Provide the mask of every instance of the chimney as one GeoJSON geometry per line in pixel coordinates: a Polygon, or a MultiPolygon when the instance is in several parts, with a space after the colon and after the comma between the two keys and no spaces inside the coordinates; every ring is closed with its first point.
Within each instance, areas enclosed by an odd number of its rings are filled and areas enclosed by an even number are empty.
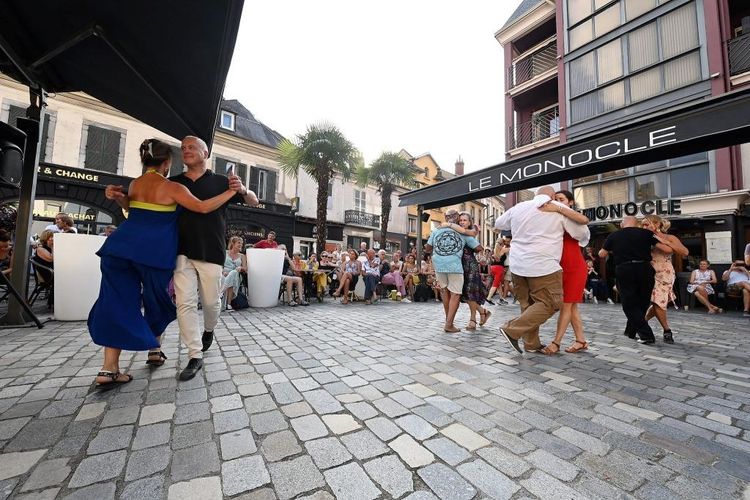
{"type": "Polygon", "coordinates": [[[464,175],[464,163],[460,155],[458,159],[455,163],[455,174],[458,176],[464,175]]]}

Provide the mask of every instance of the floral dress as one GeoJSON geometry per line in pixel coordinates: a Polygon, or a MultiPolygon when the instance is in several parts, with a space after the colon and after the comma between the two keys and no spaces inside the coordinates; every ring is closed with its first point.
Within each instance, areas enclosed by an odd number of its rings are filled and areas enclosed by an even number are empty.
{"type": "Polygon", "coordinates": [[[473,301],[481,305],[485,303],[487,296],[487,292],[486,287],[480,272],[480,265],[475,256],[473,251],[464,246],[462,257],[462,265],[464,272],[464,283],[462,296],[462,300],[467,301],[473,301]]]}
{"type": "Polygon", "coordinates": [[[655,282],[651,298],[651,302],[665,311],[669,303],[674,302],[676,297],[673,290],[673,286],[675,281],[675,271],[672,264],[672,256],[655,248],[652,251],[652,266],[655,271],[655,282]]]}

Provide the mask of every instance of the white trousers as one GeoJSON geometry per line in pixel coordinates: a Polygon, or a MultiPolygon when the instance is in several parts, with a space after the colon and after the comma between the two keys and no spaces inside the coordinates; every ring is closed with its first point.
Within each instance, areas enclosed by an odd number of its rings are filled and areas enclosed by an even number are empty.
{"type": "Polygon", "coordinates": [[[174,281],[177,309],[177,317],[181,339],[188,349],[189,358],[202,358],[202,330],[212,332],[217,324],[221,308],[220,289],[222,277],[222,266],[202,261],[189,259],[183,255],[178,255],[174,275],[174,281]],[[204,326],[201,331],[198,312],[198,302],[199,298],[202,305],[204,326]]]}

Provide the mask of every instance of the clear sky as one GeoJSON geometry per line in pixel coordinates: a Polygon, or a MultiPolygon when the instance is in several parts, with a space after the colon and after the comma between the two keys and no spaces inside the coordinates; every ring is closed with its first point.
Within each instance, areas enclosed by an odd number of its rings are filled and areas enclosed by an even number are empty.
{"type": "Polygon", "coordinates": [[[443,169],[453,171],[455,159],[463,157],[467,172],[502,162],[504,154],[503,79],[503,51],[494,36],[520,2],[516,0],[370,0],[246,0],[240,29],[224,97],[241,101],[259,120],[290,139],[303,132],[308,124],[325,121],[336,124],[363,154],[367,165],[383,151],[399,151],[402,147],[414,156],[430,152],[443,169]]]}

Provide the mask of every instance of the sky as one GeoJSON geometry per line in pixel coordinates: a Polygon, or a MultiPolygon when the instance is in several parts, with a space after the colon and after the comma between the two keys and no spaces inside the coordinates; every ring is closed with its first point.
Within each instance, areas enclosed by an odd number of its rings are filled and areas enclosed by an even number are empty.
{"type": "Polygon", "coordinates": [[[362,153],[367,166],[383,152],[404,149],[414,156],[430,152],[441,167],[453,172],[455,160],[461,155],[467,172],[501,163],[504,157],[504,115],[503,50],[494,36],[521,1],[517,0],[398,0],[363,1],[359,0],[245,0],[243,16],[224,94],[227,99],[237,99],[262,122],[292,140],[310,124],[324,122],[335,124],[362,153]]]}

